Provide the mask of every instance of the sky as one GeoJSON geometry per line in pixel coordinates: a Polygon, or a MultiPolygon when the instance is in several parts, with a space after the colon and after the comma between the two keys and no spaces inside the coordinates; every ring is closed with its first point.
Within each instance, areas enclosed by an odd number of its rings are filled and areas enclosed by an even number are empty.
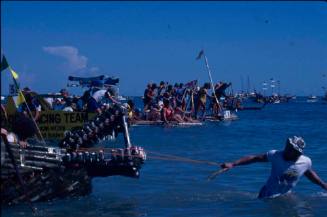
{"type": "MultiPolygon", "coordinates": [[[[247,90],[250,80],[250,90],[262,91],[262,83],[271,79],[279,80],[281,92],[299,95],[323,95],[322,85],[327,87],[327,52],[327,2],[321,2],[193,2],[90,2],[5,2],[1,1],[1,55],[5,55],[9,63],[18,74],[21,87],[27,86],[40,93],[57,92],[68,84],[68,75],[83,76],[94,76],[103,74],[120,78],[119,88],[122,95],[142,95],[147,82],[167,81],[171,83],[180,82],[184,83],[196,79],[202,84],[208,81],[208,75],[203,59],[195,60],[200,50],[204,49],[209,62],[214,82],[221,81],[232,81],[234,91],[247,90]]],[[[11,81],[10,73],[7,69],[1,73],[1,87],[2,95],[8,93],[8,86],[11,81]]],[[[73,93],[82,93],[81,89],[76,87],[67,89],[73,93]]]]}

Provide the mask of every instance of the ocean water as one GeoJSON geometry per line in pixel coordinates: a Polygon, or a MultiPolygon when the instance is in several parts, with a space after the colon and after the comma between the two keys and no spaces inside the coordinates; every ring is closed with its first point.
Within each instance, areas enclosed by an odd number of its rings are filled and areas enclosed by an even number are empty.
{"type": "MultiPolygon", "coordinates": [[[[39,209],[38,216],[60,217],[75,216],[95,216],[99,217],[110,216],[200,216],[259,217],[281,216],[290,217],[327,216],[327,192],[313,184],[303,176],[291,195],[271,200],[257,200],[257,194],[271,172],[269,163],[261,163],[238,167],[220,175],[212,181],[207,181],[207,176],[218,168],[208,165],[173,161],[164,161],[150,158],[152,152],[182,156],[187,158],[220,162],[231,161],[248,154],[263,153],[272,149],[283,149],[286,140],[289,136],[296,135],[303,136],[307,144],[305,152],[312,160],[314,170],[327,182],[327,105],[321,102],[313,103],[307,103],[301,99],[291,103],[268,105],[262,111],[242,111],[237,113],[239,120],[225,123],[209,122],[203,126],[171,128],[155,127],[134,127],[130,129],[132,143],[144,147],[148,152],[149,157],[142,169],[140,179],[121,177],[95,178],[92,183],[93,189],[91,194],[85,197],[61,199],[49,202],[42,202],[34,204],[39,209]]],[[[2,216],[14,217],[19,216],[33,216],[27,205],[17,205],[8,207],[2,207],[2,216]]],[[[109,148],[124,142],[121,136],[117,141],[106,144],[109,148]]]]}

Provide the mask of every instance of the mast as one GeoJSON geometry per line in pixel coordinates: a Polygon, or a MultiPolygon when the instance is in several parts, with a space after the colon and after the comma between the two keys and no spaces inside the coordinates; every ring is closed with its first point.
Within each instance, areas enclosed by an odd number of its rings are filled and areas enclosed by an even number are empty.
{"type": "Polygon", "coordinates": [[[263,92],[264,97],[266,94],[267,86],[267,82],[264,81],[262,84],[263,86],[262,88],[263,92]]]}
{"type": "Polygon", "coordinates": [[[243,80],[243,76],[242,75],[240,76],[241,82],[241,93],[244,93],[244,89],[243,80]]]}
{"type": "Polygon", "coordinates": [[[270,85],[272,93],[270,94],[273,95],[274,94],[275,82],[276,81],[272,78],[270,79],[271,81],[271,85],[270,85]]]}
{"type": "Polygon", "coordinates": [[[250,94],[250,79],[248,74],[247,77],[247,94],[250,94]]]}

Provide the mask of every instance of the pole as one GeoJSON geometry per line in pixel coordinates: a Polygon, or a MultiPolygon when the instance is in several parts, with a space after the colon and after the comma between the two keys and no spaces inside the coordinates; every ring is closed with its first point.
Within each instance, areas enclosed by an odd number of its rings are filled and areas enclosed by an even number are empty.
{"type": "Polygon", "coordinates": [[[215,100],[218,105],[220,111],[224,110],[222,109],[215,93],[215,92],[214,88],[211,74],[211,70],[210,70],[207,58],[205,54],[204,53],[205,62],[209,77],[209,78],[211,85],[212,90],[214,95],[215,100]]]}
{"type": "Polygon", "coordinates": [[[247,92],[248,96],[250,92],[250,79],[248,74],[247,76],[247,92]]]}
{"type": "MultiPolygon", "coordinates": [[[[23,98],[23,100],[27,108],[28,112],[32,119],[34,124],[36,127],[39,135],[41,139],[43,144],[47,144],[46,143],[38,126],[36,122],[33,117],[32,113],[26,101],[25,97],[22,93],[19,87],[15,78],[13,78],[13,80],[17,90],[18,90],[18,95],[20,94],[23,98]]],[[[9,66],[11,70],[12,70],[10,66],[9,66]]]]}
{"type": "Polygon", "coordinates": [[[129,133],[127,123],[125,114],[124,116],[123,114],[122,119],[124,130],[124,136],[126,148],[131,148],[131,145],[129,133]]]}
{"type": "Polygon", "coordinates": [[[242,74],[240,78],[241,80],[241,92],[243,95],[244,91],[244,87],[243,78],[242,74]]]}

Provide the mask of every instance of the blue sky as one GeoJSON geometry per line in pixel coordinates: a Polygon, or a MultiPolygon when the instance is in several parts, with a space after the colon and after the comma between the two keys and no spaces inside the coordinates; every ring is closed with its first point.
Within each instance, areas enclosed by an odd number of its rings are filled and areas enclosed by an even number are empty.
{"type": "MultiPolygon", "coordinates": [[[[159,82],[163,80],[171,82],[186,82],[197,78],[202,83],[209,79],[203,61],[196,61],[195,58],[200,50],[204,49],[209,61],[214,81],[224,80],[233,82],[234,90],[241,90],[241,78],[246,89],[247,75],[250,79],[251,89],[255,86],[258,91],[262,88],[262,82],[270,79],[281,80],[281,92],[302,95],[312,94],[322,95],[322,86],[327,86],[327,78],[322,76],[327,73],[327,2],[321,2],[193,2],[19,2],[1,2],[1,50],[5,55],[9,63],[19,74],[21,86],[28,86],[41,93],[57,91],[66,86],[68,75],[85,76],[104,74],[117,76],[121,79],[120,92],[126,95],[142,95],[146,83],[150,81],[159,82]]],[[[9,71],[1,73],[2,93],[7,93],[10,79],[9,71]]],[[[70,91],[75,92],[80,90],[75,88],[70,91]]]]}

